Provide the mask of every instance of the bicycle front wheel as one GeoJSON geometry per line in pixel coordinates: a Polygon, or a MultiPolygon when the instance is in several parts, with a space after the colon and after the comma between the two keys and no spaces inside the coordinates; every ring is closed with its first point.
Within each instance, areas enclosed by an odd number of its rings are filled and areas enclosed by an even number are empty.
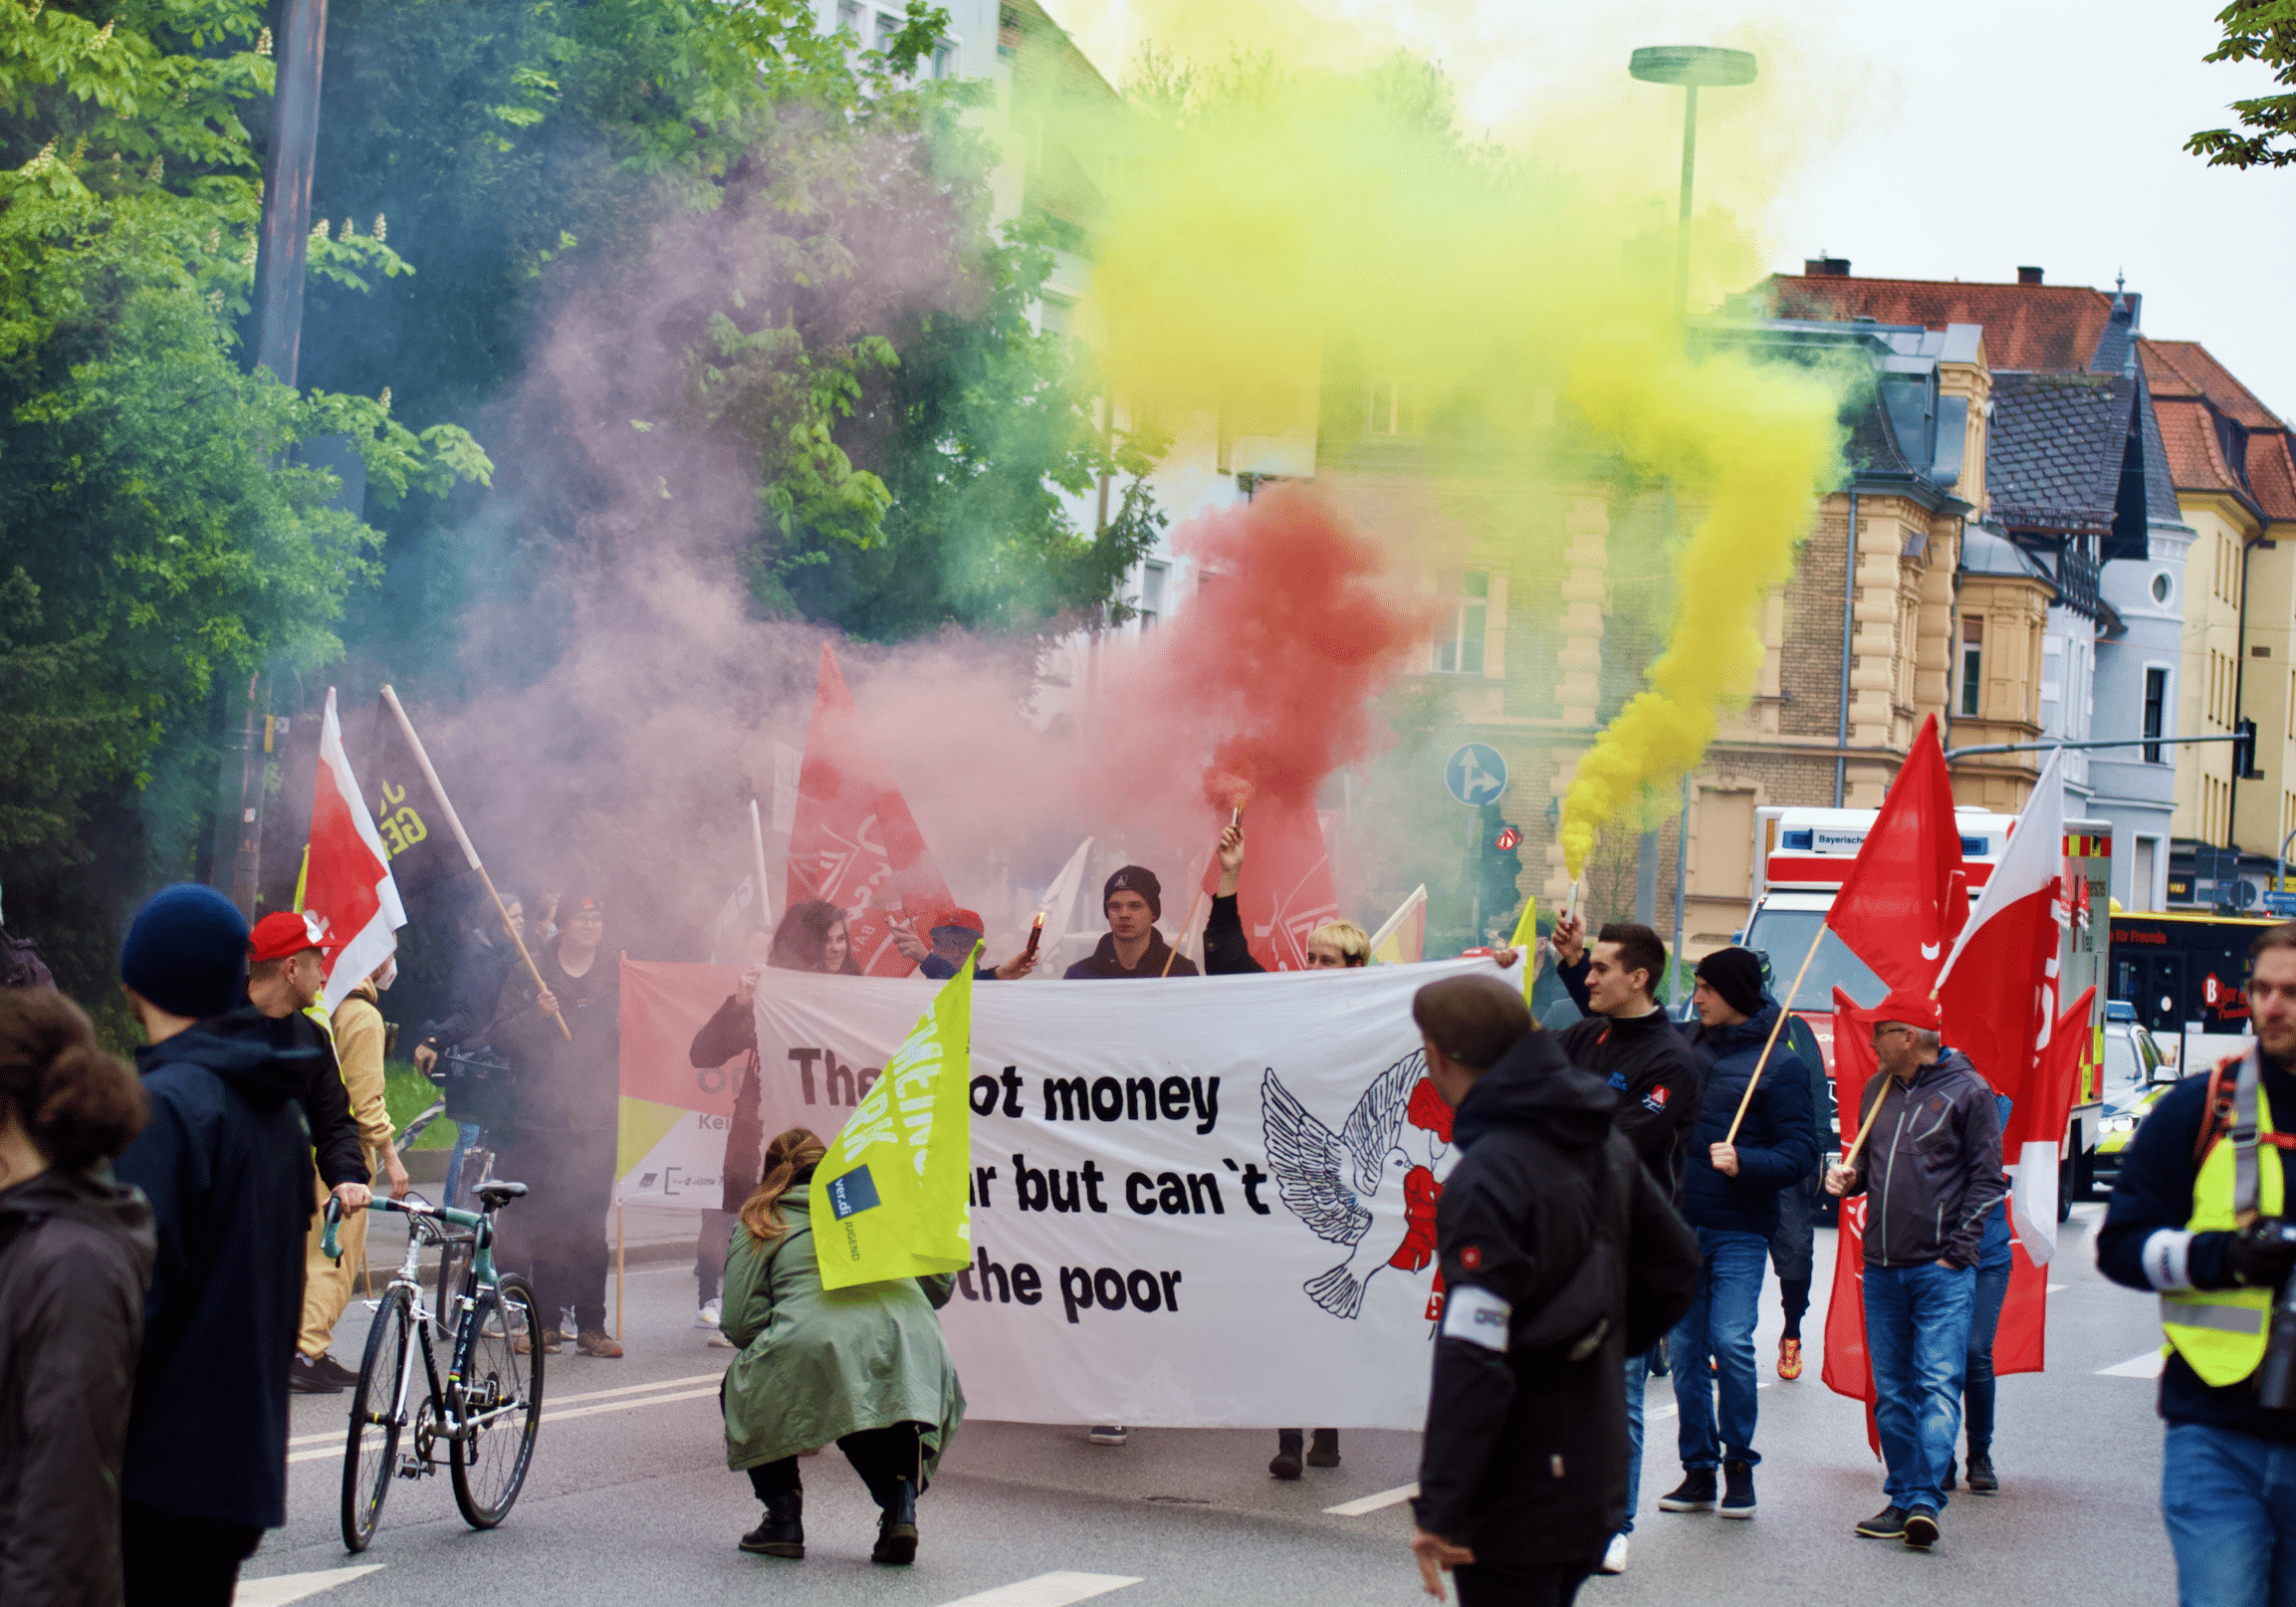
{"type": "Polygon", "coordinates": [[[496,1526],[510,1513],[527,1474],[539,1429],[543,1389],[545,1328],[527,1280],[514,1274],[479,1292],[458,1344],[462,1399],[457,1410],[463,1425],[450,1450],[451,1480],[456,1501],[466,1521],[479,1530],[496,1526]]]}
{"type": "Polygon", "coordinates": [[[341,1527],[347,1551],[362,1553],[372,1540],[397,1464],[397,1447],[403,1424],[398,1416],[402,1378],[411,1363],[413,1328],[412,1290],[395,1284],[387,1290],[372,1318],[357,1382],[351,1397],[341,1500],[341,1527]]]}

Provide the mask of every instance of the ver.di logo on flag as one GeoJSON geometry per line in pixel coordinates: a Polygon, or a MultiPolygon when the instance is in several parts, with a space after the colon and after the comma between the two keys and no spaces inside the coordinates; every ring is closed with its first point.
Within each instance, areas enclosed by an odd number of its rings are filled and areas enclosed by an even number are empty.
{"type": "Polygon", "coordinates": [[[839,1221],[880,1206],[880,1197],[867,1165],[864,1164],[832,1181],[828,1186],[829,1201],[834,1218],[839,1221]]]}

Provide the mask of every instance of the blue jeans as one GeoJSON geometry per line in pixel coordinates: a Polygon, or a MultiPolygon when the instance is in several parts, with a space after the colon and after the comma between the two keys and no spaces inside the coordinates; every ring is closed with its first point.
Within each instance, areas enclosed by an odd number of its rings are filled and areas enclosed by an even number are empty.
{"type": "Polygon", "coordinates": [[[1908,1509],[1925,1506],[1942,1512],[1947,1503],[1942,1478],[1955,1450],[1974,1296],[1976,1272],[1931,1263],[1904,1266],[1865,1266],[1863,1279],[1867,1340],[1877,1392],[1876,1416],[1887,1473],[1885,1490],[1892,1504],[1908,1509]]]}
{"type": "Polygon", "coordinates": [[[1625,1361],[1625,1385],[1629,1455],[1627,1469],[1626,1512],[1619,1533],[1632,1533],[1638,1504],[1644,1438],[1645,1397],[1649,1375],[1648,1352],[1638,1355],[1628,1356],[1625,1361]]]}
{"type": "Polygon", "coordinates": [[[1995,1417],[1996,1385],[1992,1354],[1999,1318],[2011,1272],[2005,1258],[1999,1267],[1980,1266],[1976,1272],[1963,1390],[1966,1416],[1966,1443],[1970,1457],[1989,1456],[1995,1417]]]}
{"type": "Polygon", "coordinates": [[[2166,1433],[2163,1484],[2163,1513],[2177,1560],[2180,1607],[2296,1607],[2296,1446],[2275,1443],[2214,1425],[2180,1421],[2169,1425],[2166,1433]]]}
{"type": "Polygon", "coordinates": [[[1717,1470],[1724,1460],[1757,1465],[1760,1459],[1751,1446],[1757,1420],[1757,1379],[1753,1335],[1769,1249],[1765,1234],[1703,1228],[1695,1229],[1705,1261],[1690,1308],[1671,1333],[1672,1379],[1679,1415],[1678,1446],[1685,1471],[1717,1470]]]}
{"type": "Polygon", "coordinates": [[[446,1175],[443,1203],[458,1209],[460,1205],[458,1194],[461,1170],[466,1154],[476,1145],[481,1132],[481,1124],[476,1122],[457,1122],[457,1139],[450,1155],[446,1175]]]}

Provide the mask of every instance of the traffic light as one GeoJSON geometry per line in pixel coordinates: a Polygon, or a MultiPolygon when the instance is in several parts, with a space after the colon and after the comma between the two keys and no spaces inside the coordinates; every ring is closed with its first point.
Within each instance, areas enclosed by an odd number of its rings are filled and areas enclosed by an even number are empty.
{"type": "MultiPolygon", "coordinates": [[[[1517,883],[1521,870],[1519,831],[1507,823],[1495,803],[1479,805],[1479,846],[1472,868],[1482,921],[1487,929],[1494,921],[1511,918],[1519,902],[1517,883]]],[[[1479,943],[1486,934],[1478,933],[1479,943]]]]}
{"type": "Polygon", "coordinates": [[[2255,768],[2257,725],[2253,718],[2243,718],[2235,722],[2235,733],[2232,745],[2232,775],[2241,780],[2262,780],[2265,773],[2255,768]]]}

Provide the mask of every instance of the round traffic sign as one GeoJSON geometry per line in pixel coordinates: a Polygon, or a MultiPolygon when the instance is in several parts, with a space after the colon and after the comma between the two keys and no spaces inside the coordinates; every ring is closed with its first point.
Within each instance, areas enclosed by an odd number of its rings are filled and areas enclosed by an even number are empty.
{"type": "Polygon", "coordinates": [[[1495,847],[1502,852],[1512,850],[1518,847],[1521,840],[1519,831],[1511,824],[1502,828],[1495,838],[1495,847]]]}
{"type": "Polygon", "coordinates": [[[1445,765],[1445,779],[1448,790],[1457,801],[1472,807],[1495,802],[1504,792],[1508,782],[1505,761],[1494,748],[1482,742],[1469,742],[1457,748],[1445,765]]]}

